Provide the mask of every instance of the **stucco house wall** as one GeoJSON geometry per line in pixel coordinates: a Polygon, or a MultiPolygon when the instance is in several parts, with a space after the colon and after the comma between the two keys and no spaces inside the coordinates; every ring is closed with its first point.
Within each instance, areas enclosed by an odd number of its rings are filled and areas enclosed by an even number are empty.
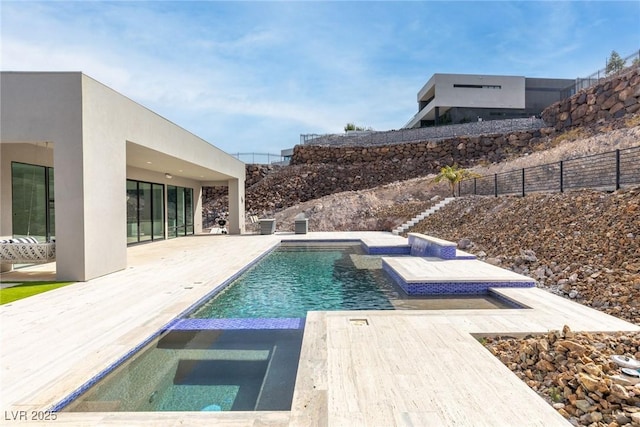
{"type": "Polygon", "coordinates": [[[244,164],[198,137],[106,86],[79,72],[2,72],[0,113],[2,160],[1,210],[0,235],[11,235],[11,161],[18,161],[54,167],[55,180],[57,277],[62,280],[86,280],[126,268],[126,179],[148,178],[152,182],[167,184],[164,174],[169,173],[173,176],[171,184],[194,188],[194,225],[196,234],[202,230],[201,199],[202,185],[210,181],[230,186],[230,233],[244,232],[244,164]],[[39,157],[33,147],[45,147],[54,149],[52,156],[39,157]]]}

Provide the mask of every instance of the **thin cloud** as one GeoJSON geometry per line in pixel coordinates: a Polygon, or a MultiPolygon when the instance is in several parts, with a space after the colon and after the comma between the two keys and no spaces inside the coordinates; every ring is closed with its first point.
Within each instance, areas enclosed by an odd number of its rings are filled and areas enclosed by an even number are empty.
{"type": "Polygon", "coordinates": [[[638,48],[637,16],[640,12],[640,3],[630,2],[211,2],[3,2],[0,57],[3,70],[80,70],[224,149],[240,152],[276,150],[296,144],[300,133],[342,132],[344,124],[351,121],[380,130],[401,128],[417,110],[416,93],[433,73],[502,74],[553,77],[573,77],[595,71],[614,48],[623,56],[638,48]]]}

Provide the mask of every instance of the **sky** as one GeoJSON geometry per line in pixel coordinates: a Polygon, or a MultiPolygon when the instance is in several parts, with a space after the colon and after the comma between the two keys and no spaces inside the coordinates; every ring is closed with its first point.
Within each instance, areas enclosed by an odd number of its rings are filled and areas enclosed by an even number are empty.
{"type": "Polygon", "coordinates": [[[583,77],[602,69],[613,49],[624,57],[640,50],[640,1],[405,1],[340,1],[324,2],[302,1],[10,1],[0,0],[0,69],[4,71],[80,71],[115,90],[231,154],[242,153],[275,153],[298,144],[301,134],[342,133],[346,123],[379,130],[401,129],[417,111],[417,93],[433,73],[489,74],[563,78],[583,77]]]}

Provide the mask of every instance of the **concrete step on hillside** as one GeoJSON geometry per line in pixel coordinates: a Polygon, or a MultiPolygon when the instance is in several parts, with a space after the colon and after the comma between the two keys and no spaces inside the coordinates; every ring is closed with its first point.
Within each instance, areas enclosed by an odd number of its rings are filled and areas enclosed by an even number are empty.
{"type": "Polygon", "coordinates": [[[451,198],[446,198],[439,202],[437,204],[421,213],[398,227],[392,230],[392,234],[398,235],[407,231],[418,223],[423,220],[427,217],[455,199],[456,198],[450,197],[451,198]]]}

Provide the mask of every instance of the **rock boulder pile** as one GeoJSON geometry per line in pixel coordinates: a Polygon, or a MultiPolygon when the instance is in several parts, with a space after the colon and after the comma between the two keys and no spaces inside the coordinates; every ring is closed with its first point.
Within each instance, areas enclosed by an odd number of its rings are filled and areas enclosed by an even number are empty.
{"type": "Polygon", "coordinates": [[[562,331],[552,331],[545,335],[531,336],[521,339],[502,337],[484,339],[485,346],[521,379],[548,401],[561,414],[575,425],[616,427],[625,426],[640,426],[640,379],[637,383],[633,378],[622,374],[619,366],[611,360],[611,355],[620,355],[640,359],[640,333],[591,334],[587,333],[575,333],[566,325],[562,331]]]}

